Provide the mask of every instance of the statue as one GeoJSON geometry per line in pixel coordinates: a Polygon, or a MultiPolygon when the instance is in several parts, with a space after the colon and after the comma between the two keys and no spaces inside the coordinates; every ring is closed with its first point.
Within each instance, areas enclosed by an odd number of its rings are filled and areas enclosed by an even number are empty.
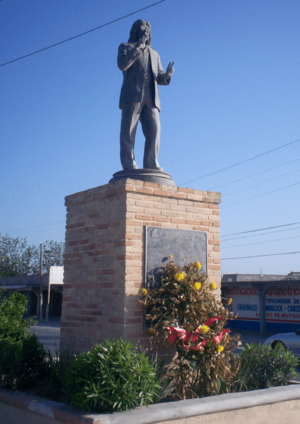
{"type": "Polygon", "coordinates": [[[151,48],[151,28],[149,22],[139,19],[132,26],[128,43],[124,43],[119,46],[118,55],[118,66],[123,73],[124,79],[121,91],[119,107],[122,111],[122,115],[120,137],[120,153],[122,166],[124,171],[134,170],[138,169],[135,159],[134,152],[135,138],[138,120],[140,120],[145,141],[143,168],[164,172],[157,161],[160,141],[160,122],[159,118],[160,104],[158,89],[158,85],[169,85],[174,71],[173,67],[174,62],[169,64],[165,74],[161,64],[159,54],[151,48]]]}

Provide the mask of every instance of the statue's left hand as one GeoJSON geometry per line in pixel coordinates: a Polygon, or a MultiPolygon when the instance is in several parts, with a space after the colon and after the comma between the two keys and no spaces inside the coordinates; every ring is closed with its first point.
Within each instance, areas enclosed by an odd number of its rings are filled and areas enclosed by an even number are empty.
{"type": "Polygon", "coordinates": [[[175,62],[170,62],[168,66],[165,74],[167,79],[169,79],[173,73],[174,71],[173,64],[174,66],[175,62]]]}

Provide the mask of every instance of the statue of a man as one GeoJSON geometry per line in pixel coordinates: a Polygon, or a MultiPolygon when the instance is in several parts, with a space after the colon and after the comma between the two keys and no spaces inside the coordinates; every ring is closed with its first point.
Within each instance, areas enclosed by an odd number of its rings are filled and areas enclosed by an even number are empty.
{"type": "Polygon", "coordinates": [[[142,129],[145,139],[144,158],[143,167],[162,171],[157,159],[158,155],[160,140],[160,122],[159,118],[160,104],[158,89],[158,84],[163,85],[169,85],[173,71],[174,62],[169,64],[165,74],[161,64],[159,54],[151,48],[151,28],[149,22],[142,20],[137,20],[132,26],[128,43],[121,44],[118,51],[118,65],[123,74],[124,78],[121,91],[119,107],[122,111],[121,130],[120,135],[121,153],[121,162],[124,170],[139,169],[135,161],[134,150],[135,138],[138,120],[141,121],[142,129]]]}

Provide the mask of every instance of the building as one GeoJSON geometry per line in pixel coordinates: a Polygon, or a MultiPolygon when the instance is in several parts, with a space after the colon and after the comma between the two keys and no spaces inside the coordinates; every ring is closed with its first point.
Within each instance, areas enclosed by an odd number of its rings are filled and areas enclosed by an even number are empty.
{"type": "Polygon", "coordinates": [[[232,303],[228,307],[234,314],[237,318],[229,322],[229,328],[245,329],[263,332],[267,331],[276,332],[291,332],[300,328],[300,272],[292,272],[287,275],[234,274],[225,274],[222,278],[221,282],[222,298],[232,298],[232,303]]]}
{"type": "MultiPolygon", "coordinates": [[[[43,292],[43,317],[61,317],[63,282],[63,267],[54,267],[50,267],[49,273],[43,274],[42,278],[43,292]],[[48,304],[48,296],[50,301],[48,304]]],[[[26,315],[29,316],[39,316],[39,310],[40,278],[40,274],[33,275],[25,276],[3,277],[0,278],[0,288],[3,288],[9,292],[16,292],[24,294],[28,300],[26,315]]]]}

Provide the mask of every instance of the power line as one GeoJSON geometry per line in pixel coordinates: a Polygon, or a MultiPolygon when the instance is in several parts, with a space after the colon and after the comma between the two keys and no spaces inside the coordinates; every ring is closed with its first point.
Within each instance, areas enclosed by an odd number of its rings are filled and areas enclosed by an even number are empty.
{"type": "Polygon", "coordinates": [[[241,239],[253,237],[262,236],[271,234],[281,232],[283,232],[295,230],[300,228],[300,227],[295,227],[293,228],[281,230],[278,230],[266,233],[259,234],[255,234],[247,236],[237,237],[229,239],[223,240],[222,239],[222,243],[229,241],[235,240],[237,239],[241,239]]]}
{"type": "Polygon", "coordinates": [[[275,226],[267,227],[259,229],[255,229],[241,232],[233,233],[224,235],[221,237],[227,237],[232,235],[236,235],[250,233],[254,232],[263,231],[271,229],[283,227],[295,225],[300,224],[300,220],[299,222],[292,223],[275,226]]]}
{"type": "Polygon", "coordinates": [[[2,64],[0,66],[4,66],[20,60],[36,54],[46,50],[57,46],[77,38],[97,30],[109,25],[117,22],[140,12],[155,6],[167,0],[161,0],[148,6],[131,13],[119,18],[102,25],[72,37],[44,48],[31,53],[18,58],[2,64]]]}
{"type": "Polygon", "coordinates": [[[178,185],[180,186],[205,178],[209,176],[214,175],[242,164],[258,158],[288,146],[300,141],[300,137],[299,139],[293,141],[285,144],[276,148],[272,149],[268,151],[255,156],[242,161],[229,166],[218,170],[200,177],[185,182],[178,185]]]}
{"type": "Polygon", "coordinates": [[[253,243],[249,243],[237,245],[231,246],[222,247],[222,250],[232,248],[246,246],[260,244],[271,242],[277,241],[286,240],[297,238],[300,238],[300,234],[299,236],[296,236],[284,238],[270,240],[258,242],[253,243]]]}
{"type": "Polygon", "coordinates": [[[249,256],[241,257],[227,258],[223,258],[221,259],[222,261],[227,260],[243,259],[252,258],[262,257],[273,256],[289,255],[296,254],[300,254],[300,251],[296,251],[298,252],[279,253],[271,254],[261,255],[249,256]]]}
{"type": "Polygon", "coordinates": [[[221,205],[223,210],[231,206],[237,205],[256,198],[263,197],[267,195],[293,186],[300,184],[300,182],[296,182],[296,183],[291,184],[271,191],[263,193],[259,195],[253,196],[239,201],[226,204],[224,205],[225,206],[221,205]]]}
{"type": "Polygon", "coordinates": [[[246,190],[252,188],[266,183],[277,179],[287,175],[289,175],[293,173],[298,172],[300,171],[300,169],[296,169],[296,170],[283,174],[280,174],[280,175],[267,180],[263,181],[259,183],[257,183],[251,186],[246,187],[242,189],[238,190],[235,191],[230,193],[226,193],[224,196],[226,197],[232,195],[246,190]]]}
{"type": "Polygon", "coordinates": [[[253,177],[270,171],[287,165],[296,162],[300,160],[300,159],[297,159],[290,162],[288,162],[284,164],[279,165],[257,173],[232,181],[229,182],[218,186],[215,186],[208,191],[215,191],[215,189],[222,187],[238,182],[248,179],[253,177]]]}

